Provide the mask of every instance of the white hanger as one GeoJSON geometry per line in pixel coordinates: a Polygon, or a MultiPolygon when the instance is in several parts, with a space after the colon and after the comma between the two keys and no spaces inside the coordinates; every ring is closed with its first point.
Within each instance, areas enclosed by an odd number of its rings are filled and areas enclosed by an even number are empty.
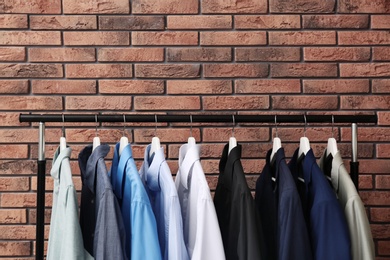
{"type": "Polygon", "coordinates": [[[276,131],[275,136],[273,140],[273,146],[272,151],[270,156],[270,160],[271,162],[273,158],[277,151],[282,147],[281,143],[281,139],[278,136],[277,121],[276,114],[275,116],[275,127],[276,131]]]}
{"type": "Polygon", "coordinates": [[[328,139],[327,147],[327,151],[326,156],[329,156],[329,154],[332,154],[332,156],[336,156],[335,155],[338,151],[336,138],[335,140],[334,135],[334,117],[332,114],[332,137],[328,139]]]}
{"type": "Polygon", "coordinates": [[[300,140],[300,144],[298,154],[298,159],[303,153],[305,156],[310,149],[310,142],[308,138],[306,136],[306,127],[307,123],[306,116],[304,113],[305,126],[304,127],[304,137],[301,137],[300,140]]]}
{"type": "Polygon", "coordinates": [[[149,151],[149,156],[150,158],[153,154],[154,153],[159,149],[160,149],[160,140],[157,136],[157,115],[155,115],[155,124],[156,122],[155,129],[155,135],[152,139],[150,153],[149,151]]]}
{"type": "Polygon", "coordinates": [[[128,144],[129,143],[128,139],[125,135],[125,128],[126,120],[125,115],[123,115],[124,123],[123,131],[123,135],[120,140],[119,151],[119,156],[120,156],[123,150],[128,144]]]}
{"type": "Polygon", "coordinates": [[[96,129],[95,131],[96,135],[93,139],[93,147],[92,151],[94,151],[96,148],[97,147],[100,145],[100,139],[98,135],[98,128],[97,130],[98,124],[97,115],[95,115],[96,129]]]}
{"type": "Polygon", "coordinates": [[[192,115],[190,115],[190,123],[191,121],[190,130],[190,137],[188,139],[188,144],[189,146],[193,146],[196,145],[196,141],[192,134],[193,133],[192,128],[192,115]]]}
{"type": "Polygon", "coordinates": [[[61,151],[65,150],[67,146],[66,139],[65,137],[60,137],[60,151],[61,151]]]}
{"type": "Polygon", "coordinates": [[[234,115],[232,115],[233,121],[232,135],[229,139],[229,143],[228,154],[230,154],[231,150],[235,147],[237,146],[237,141],[235,137],[234,136],[235,119],[234,115]]]}
{"type": "Polygon", "coordinates": [[[65,134],[64,119],[64,114],[62,114],[62,119],[63,123],[62,130],[62,137],[60,137],[60,151],[61,151],[65,150],[67,146],[65,134]]]}

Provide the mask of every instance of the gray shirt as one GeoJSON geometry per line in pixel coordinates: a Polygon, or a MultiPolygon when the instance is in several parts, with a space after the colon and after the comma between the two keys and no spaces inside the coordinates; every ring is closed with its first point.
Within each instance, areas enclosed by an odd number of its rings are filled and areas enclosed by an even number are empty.
{"type": "Polygon", "coordinates": [[[125,231],[121,212],[116,198],[113,192],[104,160],[110,149],[108,145],[102,144],[92,152],[92,146],[90,145],[84,148],[79,155],[79,164],[81,172],[83,185],[82,189],[80,213],[80,222],[84,240],[85,248],[90,251],[92,251],[92,255],[97,259],[115,259],[117,260],[126,259],[125,242],[125,231]]]}

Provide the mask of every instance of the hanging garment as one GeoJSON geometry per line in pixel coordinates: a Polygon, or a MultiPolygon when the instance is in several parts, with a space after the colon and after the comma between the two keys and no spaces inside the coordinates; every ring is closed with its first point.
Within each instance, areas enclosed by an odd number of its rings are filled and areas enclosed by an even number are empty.
{"type": "MultiPolygon", "coordinates": [[[[317,164],[312,149],[302,158],[298,159],[298,148],[289,164],[289,167],[294,176],[302,175],[304,179],[305,191],[301,200],[308,224],[308,229],[310,236],[314,259],[319,260],[339,259],[346,260],[351,259],[351,252],[349,232],[345,217],[335,195],[323,173],[317,164]]],[[[299,179],[297,182],[301,182],[299,179]]]]}
{"type": "Polygon", "coordinates": [[[190,258],[193,260],[225,260],[225,255],[219,225],[214,205],[206,178],[200,162],[199,153],[200,155],[199,145],[191,145],[185,144],[180,147],[179,156],[179,169],[175,181],[178,192],[183,220],[184,230],[184,237],[190,258]]]}
{"type": "Polygon", "coordinates": [[[257,181],[256,186],[255,200],[260,213],[264,237],[264,242],[266,246],[265,251],[267,255],[266,259],[300,260],[302,259],[309,260],[313,258],[312,255],[309,237],[302,209],[300,198],[290,171],[286,163],[284,149],[280,147],[275,154],[271,163],[270,158],[272,150],[268,151],[264,168],[257,181]]]}
{"type": "Polygon", "coordinates": [[[126,246],[127,256],[133,260],[157,260],[161,259],[161,253],[158,238],[156,220],[148,196],[138,173],[135,162],[132,156],[132,152],[130,144],[125,146],[119,157],[119,150],[120,144],[118,143],[115,148],[110,174],[113,189],[121,209],[124,225],[126,232],[126,246]]]}
{"type": "Polygon", "coordinates": [[[326,167],[326,164],[330,164],[331,168],[331,180],[333,188],[338,196],[338,200],[344,212],[349,229],[350,239],[351,237],[352,255],[352,260],[370,260],[375,259],[375,249],[370,226],[363,203],[344,165],[339,152],[335,153],[333,160],[326,162],[326,150],[320,161],[320,166],[322,169],[326,167]]]}
{"type": "Polygon", "coordinates": [[[148,145],[145,151],[144,160],[140,170],[141,179],[142,179],[149,196],[156,220],[161,252],[164,260],[184,260],[189,259],[188,253],[184,242],[182,216],[177,191],[168,165],[165,159],[163,148],[161,146],[149,159],[149,154],[151,145],[148,145]]]}
{"type": "Polygon", "coordinates": [[[82,180],[82,188],[80,212],[80,221],[85,247],[96,259],[117,259],[115,260],[127,259],[125,248],[125,238],[126,236],[121,213],[117,200],[114,195],[104,160],[110,149],[107,144],[100,144],[92,153],[92,145],[85,147],[80,153],[78,157],[82,180]]]}
{"type": "Polygon", "coordinates": [[[52,168],[50,173],[54,180],[53,199],[50,230],[49,236],[47,258],[49,260],[75,260],[94,259],[84,248],[83,240],[80,226],[78,218],[78,204],[76,192],[72,179],[72,176],[69,158],[71,154],[71,148],[68,147],[61,151],[58,147],[56,151],[53,160],[52,168]]]}
{"type": "Polygon", "coordinates": [[[264,259],[261,254],[264,252],[264,247],[260,221],[258,211],[246,181],[243,169],[240,161],[242,145],[235,146],[228,155],[228,144],[226,144],[223,150],[222,157],[220,161],[219,168],[220,172],[216,189],[214,200],[216,210],[223,241],[226,259],[231,260],[253,260],[264,259]]]}

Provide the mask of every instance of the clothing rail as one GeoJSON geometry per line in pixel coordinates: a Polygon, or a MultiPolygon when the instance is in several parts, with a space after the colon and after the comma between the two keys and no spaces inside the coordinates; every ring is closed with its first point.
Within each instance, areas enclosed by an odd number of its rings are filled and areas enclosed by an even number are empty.
{"type": "MultiPolygon", "coordinates": [[[[190,123],[192,117],[192,122],[201,122],[205,123],[210,122],[214,122],[218,123],[225,122],[232,122],[232,115],[206,115],[202,114],[186,115],[157,115],[151,114],[133,115],[123,115],[119,114],[109,115],[79,114],[20,114],[20,122],[124,122],[124,116],[125,116],[126,123],[137,122],[156,122],[156,118],[159,123],[164,122],[186,122],[190,123]]],[[[276,117],[277,123],[304,123],[306,118],[306,123],[332,123],[332,116],[335,123],[377,123],[377,115],[304,115],[277,115],[276,117]]],[[[275,123],[275,115],[234,115],[234,119],[236,123],[275,123]]]]}
{"type": "Polygon", "coordinates": [[[20,114],[19,119],[20,122],[39,122],[39,133],[37,185],[37,202],[36,225],[36,259],[40,260],[44,259],[44,221],[45,199],[45,181],[46,169],[45,146],[45,122],[120,122],[124,123],[139,122],[156,122],[160,123],[181,122],[186,122],[219,123],[223,122],[240,123],[295,123],[318,123],[352,123],[352,153],[350,165],[351,167],[351,177],[358,190],[359,164],[357,154],[357,123],[377,123],[377,115],[275,115],[207,115],[203,114],[185,115],[155,115],[151,114],[133,115],[123,115],[117,114],[113,115],[75,114],[20,114]]]}

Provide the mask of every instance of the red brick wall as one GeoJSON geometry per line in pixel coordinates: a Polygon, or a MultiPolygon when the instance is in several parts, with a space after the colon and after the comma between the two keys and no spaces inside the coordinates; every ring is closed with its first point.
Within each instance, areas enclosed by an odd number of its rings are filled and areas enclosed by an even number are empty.
{"type": "MultiPolygon", "coordinates": [[[[359,158],[361,163],[360,194],[366,206],[375,240],[377,259],[390,259],[390,2],[386,0],[246,0],[238,1],[216,0],[135,0],[131,2],[127,0],[34,0],[24,1],[2,0],[0,6],[0,259],[30,259],[34,255],[36,170],[38,132],[36,124],[18,123],[18,113],[64,113],[178,113],[268,113],[272,114],[295,113],[376,113],[379,118],[378,125],[360,126],[359,131],[359,158]]],[[[243,144],[243,163],[248,176],[248,183],[252,187],[264,163],[265,152],[271,147],[274,125],[237,125],[235,132],[238,141],[243,144]]],[[[231,126],[194,124],[193,134],[202,145],[202,162],[212,188],[216,185],[219,158],[223,145],[231,134],[231,126]]],[[[173,172],[177,169],[178,148],[189,136],[188,124],[159,124],[157,132],[166,148],[167,156],[173,172]]],[[[67,141],[73,148],[72,158],[76,160],[78,152],[95,136],[94,123],[66,124],[67,141]]],[[[132,142],[135,156],[138,160],[142,158],[144,149],[154,134],[154,123],[128,125],[126,132],[132,142]]],[[[279,126],[279,134],[288,157],[292,155],[303,132],[302,124],[279,126]]],[[[309,125],[307,132],[316,156],[320,156],[331,133],[331,125],[309,125]]],[[[339,147],[347,163],[350,156],[350,129],[348,125],[338,125],[334,131],[339,147]]],[[[102,124],[99,129],[100,139],[113,145],[122,135],[121,124],[102,124]]],[[[47,124],[47,157],[51,159],[61,134],[61,124],[47,124]]],[[[72,160],[74,180],[79,190],[81,185],[77,161],[72,160]]],[[[47,206],[50,207],[52,182],[47,178],[47,206]]],[[[47,224],[51,217],[48,209],[47,224]]]]}

